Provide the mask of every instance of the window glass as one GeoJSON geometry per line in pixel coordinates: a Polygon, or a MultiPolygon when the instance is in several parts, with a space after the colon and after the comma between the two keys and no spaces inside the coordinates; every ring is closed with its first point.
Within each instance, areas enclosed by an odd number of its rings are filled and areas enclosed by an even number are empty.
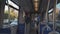
{"type": "Polygon", "coordinates": [[[18,22],[18,11],[10,7],[9,8],[9,9],[8,11],[8,6],[6,4],[5,6],[4,17],[3,29],[4,28],[10,27],[10,25],[17,25],[18,24],[17,20],[18,22]],[[10,10],[10,13],[9,11],[10,10]]]}
{"type": "Polygon", "coordinates": [[[11,24],[9,25],[14,25],[12,24],[18,25],[18,11],[10,7],[10,20],[11,24]]]}
{"type": "Polygon", "coordinates": [[[56,27],[57,25],[56,29],[59,30],[60,30],[60,3],[58,3],[56,7],[57,7],[56,12],[56,27]]]}

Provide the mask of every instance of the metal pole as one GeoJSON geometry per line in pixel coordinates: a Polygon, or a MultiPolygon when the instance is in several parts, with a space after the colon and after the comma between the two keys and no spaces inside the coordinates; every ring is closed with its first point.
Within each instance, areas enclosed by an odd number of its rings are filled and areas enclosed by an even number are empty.
{"type": "Polygon", "coordinates": [[[43,27],[42,32],[42,34],[44,33],[44,29],[47,28],[47,30],[50,29],[50,28],[47,23],[49,22],[49,18],[48,20],[49,16],[48,18],[48,12],[49,8],[50,0],[48,0],[48,3],[46,11],[46,25],[47,26],[43,27]]]}
{"type": "Polygon", "coordinates": [[[48,24],[47,23],[49,22],[49,18],[48,15],[49,17],[48,12],[49,8],[50,0],[48,0],[48,3],[46,11],[46,26],[48,26],[48,24]]]}
{"type": "Polygon", "coordinates": [[[55,19],[56,21],[55,17],[56,18],[55,14],[56,16],[55,11],[56,13],[56,8],[57,0],[55,0],[54,4],[53,13],[53,31],[55,31],[55,22],[56,24],[55,19]]]}

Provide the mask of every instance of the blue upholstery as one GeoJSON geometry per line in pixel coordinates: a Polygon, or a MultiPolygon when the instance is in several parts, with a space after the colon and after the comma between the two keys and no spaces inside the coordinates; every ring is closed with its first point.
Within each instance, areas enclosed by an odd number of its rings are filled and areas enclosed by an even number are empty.
{"type": "Polygon", "coordinates": [[[19,24],[17,34],[24,34],[25,24],[19,24]]]}
{"type": "Polygon", "coordinates": [[[1,28],[0,31],[0,33],[5,33],[10,34],[11,32],[10,28],[1,28]]]}
{"type": "Polygon", "coordinates": [[[45,34],[47,34],[53,30],[47,30],[47,28],[45,28],[44,33],[45,34]]]}
{"type": "MultiPolygon", "coordinates": [[[[53,25],[51,24],[47,25],[51,27],[51,30],[47,30],[47,28],[45,28],[44,33],[45,34],[47,34],[53,30],[53,25]]],[[[44,24],[40,24],[40,34],[42,34],[42,30],[45,25],[44,24]]],[[[60,34],[60,30],[55,29],[57,30],[55,31],[58,31],[60,34]]]]}
{"type": "MultiPolygon", "coordinates": [[[[42,34],[42,30],[44,26],[45,27],[45,24],[40,24],[40,34],[42,34]]],[[[48,30],[48,32],[46,27],[44,31],[44,34],[48,34],[51,30],[48,30]]],[[[52,25],[48,25],[51,27],[52,29],[52,25]]]]}
{"type": "Polygon", "coordinates": [[[40,34],[42,34],[42,29],[45,25],[44,24],[40,24],[40,34]]]}
{"type": "MultiPolygon", "coordinates": [[[[24,34],[25,24],[19,24],[17,34],[24,34]]],[[[47,34],[53,30],[53,25],[51,24],[47,25],[51,27],[51,30],[47,30],[47,28],[45,28],[44,33],[45,34],[47,34]]],[[[40,34],[42,34],[42,30],[45,25],[46,24],[40,24],[40,34]]],[[[56,30],[56,31],[60,32],[57,30],[56,30]]]]}

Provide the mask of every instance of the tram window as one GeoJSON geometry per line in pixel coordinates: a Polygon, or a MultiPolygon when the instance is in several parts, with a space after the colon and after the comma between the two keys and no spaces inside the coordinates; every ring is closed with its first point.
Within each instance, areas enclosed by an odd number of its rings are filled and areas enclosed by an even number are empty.
{"type": "Polygon", "coordinates": [[[59,3],[55,6],[57,7],[56,12],[56,20],[58,20],[59,22],[60,18],[60,3],[59,3]]]}
{"type": "Polygon", "coordinates": [[[17,19],[18,17],[18,11],[10,7],[10,16],[11,20],[17,19]]]}
{"type": "Polygon", "coordinates": [[[18,25],[18,11],[10,7],[10,17],[11,25],[15,25],[13,24],[18,25]]]}
{"type": "Polygon", "coordinates": [[[10,10],[9,8],[10,12],[10,14],[8,10],[8,5],[5,5],[4,17],[4,19],[3,23],[4,21],[3,26],[4,28],[9,27],[10,23],[12,25],[16,24],[15,25],[19,24],[18,23],[18,21],[17,23],[18,19],[18,11],[10,7],[9,6],[10,10]],[[9,18],[9,16],[10,16],[10,17],[9,18]]]}
{"type": "Polygon", "coordinates": [[[57,7],[56,14],[56,22],[57,30],[60,30],[60,3],[58,3],[56,7],[57,7]]]}

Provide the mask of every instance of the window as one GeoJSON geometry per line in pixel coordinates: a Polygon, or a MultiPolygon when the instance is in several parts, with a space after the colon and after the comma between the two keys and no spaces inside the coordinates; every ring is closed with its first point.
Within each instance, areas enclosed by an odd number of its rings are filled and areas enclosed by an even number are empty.
{"type": "MultiPolygon", "coordinates": [[[[9,10],[8,7],[8,5],[6,5],[5,6],[4,17],[4,22],[3,20],[4,24],[3,22],[3,28],[7,28],[11,26],[9,25],[13,26],[11,25],[18,25],[18,10],[15,10],[20,8],[19,7],[11,1],[9,0],[8,1],[10,6],[11,4],[11,6],[15,7],[16,9],[12,8],[12,7],[9,6],[9,10]]],[[[8,4],[7,1],[5,2],[8,4]]]]}
{"type": "Polygon", "coordinates": [[[13,24],[17,25],[18,23],[18,11],[10,7],[10,20],[11,24],[9,25],[15,25],[13,24]]]}

